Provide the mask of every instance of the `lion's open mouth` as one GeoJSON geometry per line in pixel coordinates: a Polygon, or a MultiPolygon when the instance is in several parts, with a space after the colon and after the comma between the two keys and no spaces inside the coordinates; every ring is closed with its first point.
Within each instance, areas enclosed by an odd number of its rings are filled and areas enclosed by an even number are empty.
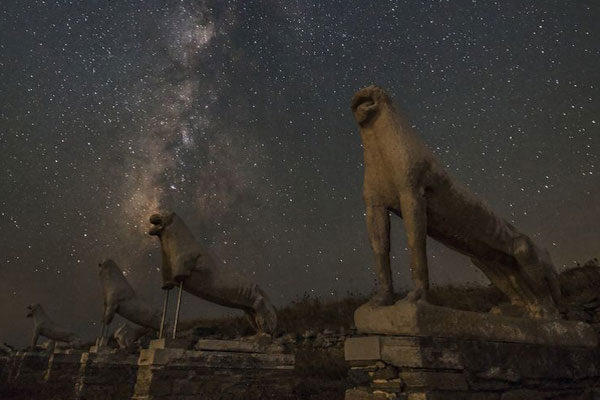
{"type": "Polygon", "coordinates": [[[355,98],[351,106],[353,111],[355,111],[361,106],[369,107],[375,104],[374,100],[370,97],[364,96],[360,96],[356,98],[355,98]]]}
{"type": "Polygon", "coordinates": [[[151,227],[149,231],[149,235],[159,235],[162,231],[164,228],[163,222],[162,218],[160,214],[154,214],[149,218],[150,222],[153,226],[151,227]]]}
{"type": "Polygon", "coordinates": [[[359,125],[363,126],[370,120],[374,117],[377,112],[377,104],[373,97],[368,95],[361,95],[359,94],[353,99],[352,104],[352,109],[354,116],[356,120],[359,125]]]}

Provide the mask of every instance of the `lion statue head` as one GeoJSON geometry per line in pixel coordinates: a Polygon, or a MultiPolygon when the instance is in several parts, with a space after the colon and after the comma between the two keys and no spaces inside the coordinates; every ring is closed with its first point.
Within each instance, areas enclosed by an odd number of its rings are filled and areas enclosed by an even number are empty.
{"type": "Polygon", "coordinates": [[[34,315],[34,314],[36,311],[41,309],[41,305],[37,303],[33,303],[35,304],[31,304],[26,307],[27,311],[26,317],[28,318],[32,318],[34,315]]]}
{"type": "Polygon", "coordinates": [[[381,87],[374,85],[363,88],[355,93],[351,103],[351,107],[357,122],[361,127],[367,126],[370,122],[374,121],[377,116],[385,106],[391,106],[392,102],[391,97],[381,87]]]}

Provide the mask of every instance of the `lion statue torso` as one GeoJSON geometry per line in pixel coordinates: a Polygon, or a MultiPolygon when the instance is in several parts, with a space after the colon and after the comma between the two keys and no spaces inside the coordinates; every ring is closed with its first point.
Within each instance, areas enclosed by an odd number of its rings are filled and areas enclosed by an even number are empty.
{"type": "Polygon", "coordinates": [[[214,303],[228,307],[239,308],[250,314],[254,328],[271,333],[275,329],[276,323],[276,316],[274,308],[263,291],[259,287],[236,272],[224,270],[218,266],[215,257],[198,243],[183,221],[174,212],[163,215],[155,214],[151,219],[155,226],[150,233],[159,236],[163,258],[162,274],[163,278],[163,287],[172,286],[182,282],[185,290],[199,297],[214,303]]]}
{"type": "Polygon", "coordinates": [[[160,329],[161,316],[159,311],[151,307],[141,300],[127,281],[118,265],[112,260],[109,259],[100,265],[100,276],[103,288],[105,311],[105,322],[110,323],[115,312],[130,321],[142,326],[156,330],[160,329]]]}
{"type": "Polygon", "coordinates": [[[41,305],[37,304],[28,307],[30,311],[30,315],[33,319],[34,325],[34,333],[32,343],[32,347],[36,347],[37,340],[40,335],[54,341],[67,343],[74,347],[81,347],[82,342],[78,335],[54,323],[47,315],[41,305]]]}

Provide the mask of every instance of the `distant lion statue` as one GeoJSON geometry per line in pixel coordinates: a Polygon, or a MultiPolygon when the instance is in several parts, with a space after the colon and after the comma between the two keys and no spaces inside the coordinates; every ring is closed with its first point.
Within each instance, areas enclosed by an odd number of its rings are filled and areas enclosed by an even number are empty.
{"type": "Polygon", "coordinates": [[[33,319],[34,326],[31,344],[31,349],[35,349],[40,336],[46,337],[52,341],[63,342],[74,348],[80,348],[84,345],[82,341],[76,334],[56,325],[47,315],[40,304],[34,304],[27,306],[27,317],[33,319]]]}
{"type": "Polygon", "coordinates": [[[118,265],[111,258],[99,264],[100,271],[99,273],[103,289],[104,305],[103,322],[107,325],[111,323],[116,313],[128,320],[144,327],[159,331],[161,322],[161,313],[140,299],[126,279],[118,265]]]}
{"type": "Polygon", "coordinates": [[[379,289],[371,304],[391,305],[393,289],[390,266],[390,212],[402,217],[406,232],[410,258],[410,266],[414,287],[405,300],[409,301],[426,300],[429,282],[426,248],[427,235],[455,250],[470,257],[474,264],[481,269],[494,285],[507,295],[513,305],[520,308],[534,318],[557,318],[561,295],[556,273],[547,251],[537,246],[531,239],[509,223],[495,214],[486,204],[451,176],[417,135],[411,125],[395,108],[388,94],[381,87],[371,86],[360,90],[353,97],[351,107],[359,127],[364,151],[364,196],[368,233],[374,254],[379,281],[379,289]]]}
{"type": "Polygon", "coordinates": [[[157,236],[160,240],[163,258],[162,273],[165,287],[183,282],[184,290],[211,302],[224,306],[243,310],[246,314],[250,323],[258,334],[271,334],[275,331],[277,320],[275,309],[262,289],[255,284],[247,281],[237,274],[229,273],[220,268],[215,260],[196,240],[182,220],[175,213],[168,212],[152,215],[149,222],[153,225],[148,234],[157,236]]]}

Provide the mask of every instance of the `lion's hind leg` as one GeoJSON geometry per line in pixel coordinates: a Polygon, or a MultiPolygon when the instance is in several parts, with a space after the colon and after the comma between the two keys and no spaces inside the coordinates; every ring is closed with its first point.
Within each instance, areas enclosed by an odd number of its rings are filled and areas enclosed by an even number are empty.
{"type": "Polygon", "coordinates": [[[525,311],[527,308],[519,291],[515,285],[516,278],[511,275],[506,266],[496,261],[479,259],[472,257],[471,260],[475,266],[479,268],[484,273],[491,283],[507,296],[512,306],[525,311]]]}
{"type": "Polygon", "coordinates": [[[275,308],[261,290],[259,289],[260,296],[256,300],[253,305],[254,312],[255,316],[255,323],[257,327],[257,331],[266,333],[270,335],[274,335],[277,324],[277,316],[275,308]]]}
{"type": "Polygon", "coordinates": [[[557,276],[553,266],[549,260],[549,255],[539,248],[526,236],[521,236],[514,241],[513,246],[514,256],[521,268],[523,278],[521,286],[526,286],[530,299],[531,312],[541,317],[550,318],[556,318],[560,315],[556,304],[560,303],[560,288],[557,276]]]}
{"type": "Polygon", "coordinates": [[[256,322],[256,312],[252,309],[244,309],[244,311],[246,318],[248,322],[251,326],[254,331],[257,332],[259,331],[259,327],[256,322]]]}

